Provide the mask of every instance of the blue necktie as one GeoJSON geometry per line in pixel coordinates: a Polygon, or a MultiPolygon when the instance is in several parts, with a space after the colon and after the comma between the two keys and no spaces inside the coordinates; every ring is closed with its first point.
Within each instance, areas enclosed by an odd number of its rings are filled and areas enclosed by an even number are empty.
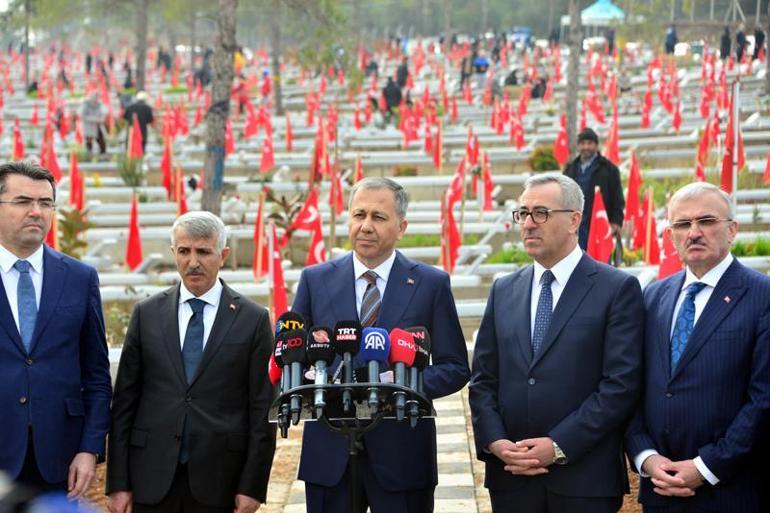
{"type": "Polygon", "coordinates": [[[19,278],[17,288],[17,299],[19,323],[19,331],[25,350],[29,353],[37,315],[37,305],[35,291],[30,272],[30,264],[25,260],[18,260],[14,263],[14,267],[19,273],[19,278]]]}
{"type": "Polygon", "coordinates": [[[694,328],[695,307],[694,302],[694,297],[704,288],[706,284],[701,282],[694,282],[688,287],[686,295],[677,315],[671,342],[671,369],[674,370],[684,351],[689,338],[694,328]]]}
{"type": "Polygon", "coordinates": [[[192,298],[187,301],[194,313],[189,320],[183,344],[182,352],[184,363],[185,373],[188,384],[191,384],[199,363],[202,357],[204,328],[203,319],[203,310],[206,302],[200,299],[192,298]]]}
{"type": "Polygon", "coordinates": [[[544,338],[551,321],[553,308],[553,299],[551,286],[554,276],[550,270],[546,270],[541,277],[541,289],[537,307],[532,342],[533,357],[537,355],[543,344],[544,338]]]}

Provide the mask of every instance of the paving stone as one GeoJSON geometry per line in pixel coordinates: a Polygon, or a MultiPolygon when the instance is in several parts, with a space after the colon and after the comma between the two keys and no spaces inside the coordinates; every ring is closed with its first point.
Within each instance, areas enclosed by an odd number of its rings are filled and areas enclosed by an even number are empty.
{"type": "Polygon", "coordinates": [[[452,487],[455,486],[468,486],[472,487],[474,484],[473,475],[469,472],[466,472],[458,474],[439,474],[439,486],[445,487],[448,486],[452,487]]]}
{"type": "Polygon", "coordinates": [[[435,490],[434,497],[437,500],[453,499],[466,500],[475,500],[475,491],[473,486],[452,486],[443,487],[439,485],[435,490]]]}

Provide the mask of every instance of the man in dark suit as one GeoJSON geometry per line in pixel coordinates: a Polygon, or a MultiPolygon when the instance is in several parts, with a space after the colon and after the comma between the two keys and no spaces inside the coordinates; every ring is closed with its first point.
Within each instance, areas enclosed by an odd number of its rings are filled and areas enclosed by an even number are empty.
{"type": "Polygon", "coordinates": [[[628,455],[642,475],[639,498],[645,512],[664,513],[756,513],[768,511],[769,504],[761,505],[761,497],[768,485],[768,436],[770,417],[770,278],[745,267],[731,255],[730,248],[738,230],[731,198],[714,185],[701,182],[685,186],[672,196],[668,209],[670,233],[686,269],[648,287],[645,291],[646,324],[644,350],[643,400],[625,435],[628,455]]]}
{"type": "Polygon", "coordinates": [[[94,269],[43,245],[55,214],[55,180],[48,170],[29,162],[11,162],[0,166],[0,271],[3,283],[0,292],[0,469],[14,479],[37,488],[68,491],[69,498],[81,497],[91,483],[97,460],[103,457],[109,421],[111,390],[108,355],[97,273],[94,269]]]}
{"type": "Polygon", "coordinates": [[[591,128],[586,128],[578,134],[579,155],[565,168],[564,174],[574,180],[579,184],[585,198],[581,224],[579,229],[578,240],[580,248],[586,250],[590,226],[595,190],[597,185],[600,189],[611,227],[613,236],[619,234],[623,224],[625,203],[619,170],[613,163],[600,154],[598,150],[598,135],[591,128]]]}
{"type": "Polygon", "coordinates": [[[107,487],[113,513],[125,513],[133,502],[133,513],[152,512],[254,513],[264,501],[275,447],[275,432],[266,419],[272,392],[266,373],[272,346],[271,325],[267,311],[228,287],[217,276],[230,251],[226,244],[226,229],[220,218],[208,212],[190,212],[176,219],[172,229],[172,248],[182,283],[136,304],[125,339],[115,386],[108,458],[107,487]]]}
{"type": "MultiPolygon", "coordinates": [[[[333,326],[337,321],[358,319],[365,326],[375,326],[387,329],[420,325],[426,327],[432,338],[432,364],[424,369],[425,395],[432,400],[461,390],[470,375],[466,349],[455,306],[448,275],[428,265],[407,259],[394,249],[407,227],[406,213],[408,200],[405,190],[392,179],[368,177],[357,183],[351,192],[348,228],[353,252],[335,260],[306,269],[302,273],[292,310],[305,316],[307,325],[333,326]]],[[[368,503],[373,513],[424,513],[433,511],[433,491],[437,483],[435,423],[432,419],[421,419],[413,430],[407,422],[387,420],[365,435],[362,461],[364,512],[368,503]]],[[[342,435],[332,432],[319,423],[307,423],[304,429],[299,478],[305,481],[308,512],[314,513],[336,513],[349,511],[348,478],[348,443],[342,435]]]]}
{"type": "Polygon", "coordinates": [[[486,463],[485,487],[489,488],[494,513],[608,513],[618,511],[627,486],[626,471],[621,445],[624,429],[638,398],[641,374],[642,296],[638,281],[630,275],[593,260],[582,252],[576,242],[583,204],[581,189],[573,180],[557,173],[548,173],[528,178],[515,215],[527,253],[534,259],[534,264],[494,282],[475,344],[469,396],[478,458],[486,463]]]}

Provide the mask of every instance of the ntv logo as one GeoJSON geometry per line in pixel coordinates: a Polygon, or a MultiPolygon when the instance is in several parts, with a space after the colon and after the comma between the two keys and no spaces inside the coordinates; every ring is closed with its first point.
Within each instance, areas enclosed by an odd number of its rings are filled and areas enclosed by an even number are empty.
{"type": "Polygon", "coordinates": [[[366,335],[365,341],[365,350],[376,350],[385,351],[385,339],[380,333],[374,332],[366,335]]]}

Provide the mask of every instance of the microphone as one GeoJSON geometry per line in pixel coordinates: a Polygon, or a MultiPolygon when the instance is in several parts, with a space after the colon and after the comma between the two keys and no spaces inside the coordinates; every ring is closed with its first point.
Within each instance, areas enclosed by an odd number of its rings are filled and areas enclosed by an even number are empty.
{"type": "MultiPolygon", "coordinates": [[[[351,321],[339,321],[335,324],[334,331],[334,342],[333,346],[336,353],[341,355],[343,359],[342,366],[343,366],[342,383],[353,383],[352,357],[358,353],[362,335],[362,327],[359,321],[353,320],[351,321]]],[[[346,413],[352,409],[352,392],[350,388],[343,389],[343,408],[346,413]]]]}
{"type": "Polygon", "coordinates": [[[268,364],[268,375],[271,385],[274,386],[281,380],[282,376],[282,367],[278,366],[275,355],[275,352],[273,352],[270,357],[268,364]]]}
{"type": "MultiPolygon", "coordinates": [[[[282,356],[283,342],[283,338],[281,334],[276,334],[274,350],[271,356],[270,362],[268,364],[268,371],[272,383],[276,373],[271,372],[271,364],[275,364],[279,373],[277,376],[276,382],[280,381],[280,394],[282,395],[287,392],[290,386],[289,377],[290,379],[290,368],[284,369],[284,362],[282,356]]],[[[289,411],[288,406],[283,402],[278,410],[278,424],[281,430],[281,436],[285,439],[288,435],[288,423],[289,411]]]]}
{"type": "MultiPolygon", "coordinates": [[[[380,364],[386,365],[388,360],[388,355],[390,351],[390,338],[386,329],[371,327],[363,328],[363,338],[361,344],[361,349],[359,355],[360,360],[368,364],[368,381],[373,384],[380,383],[380,364]]],[[[372,416],[379,410],[378,386],[373,385],[368,388],[369,394],[368,402],[372,416]]]]}
{"type": "Polygon", "coordinates": [[[323,415],[325,404],[325,391],[322,387],[328,383],[328,373],[327,368],[331,363],[335,356],[334,349],[332,346],[332,329],[322,326],[316,326],[311,329],[308,335],[306,349],[307,357],[307,361],[315,367],[315,382],[316,388],[315,392],[314,405],[316,412],[316,417],[319,418],[323,415]]]}
{"type": "MultiPolygon", "coordinates": [[[[402,386],[406,386],[406,366],[412,367],[414,361],[416,352],[413,334],[401,328],[396,328],[390,331],[390,337],[391,343],[390,347],[389,362],[394,368],[394,383],[402,386]]],[[[397,422],[404,420],[406,397],[406,393],[402,391],[395,391],[394,395],[397,422]]]]}
{"type": "MultiPolygon", "coordinates": [[[[285,364],[290,364],[290,388],[293,389],[302,385],[303,367],[306,361],[306,354],[305,341],[308,333],[303,329],[298,329],[282,332],[279,336],[282,341],[282,358],[285,364]]],[[[299,421],[302,402],[300,394],[292,394],[290,402],[291,406],[290,408],[293,424],[297,425],[299,421]]]]}
{"type": "MultiPolygon", "coordinates": [[[[406,330],[412,334],[416,349],[415,356],[410,372],[409,387],[420,394],[424,393],[422,370],[428,365],[430,360],[431,340],[427,329],[421,325],[415,327],[411,327],[406,330]]],[[[410,424],[412,427],[416,426],[417,419],[419,415],[419,406],[417,401],[413,400],[409,402],[409,410],[410,424]]]]}
{"type": "MultiPolygon", "coordinates": [[[[296,329],[304,329],[305,325],[305,321],[303,316],[297,312],[287,311],[282,314],[276,321],[275,326],[276,348],[275,354],[276,360],[280,367],[284,367],[283,362],[279,361],[281,357],[281,349],[278,342],[278,336],[282,333],[296,329]]],[[[279,425],[281,426],[282,436],[286,437],[288,426],[289,406],[286,402],[281,405],[279,416],[279,425]]],[[[290,367],[283,370],[281,378],[281,394],[286,393],[291,387],[291,376],[290,367]]]]}

